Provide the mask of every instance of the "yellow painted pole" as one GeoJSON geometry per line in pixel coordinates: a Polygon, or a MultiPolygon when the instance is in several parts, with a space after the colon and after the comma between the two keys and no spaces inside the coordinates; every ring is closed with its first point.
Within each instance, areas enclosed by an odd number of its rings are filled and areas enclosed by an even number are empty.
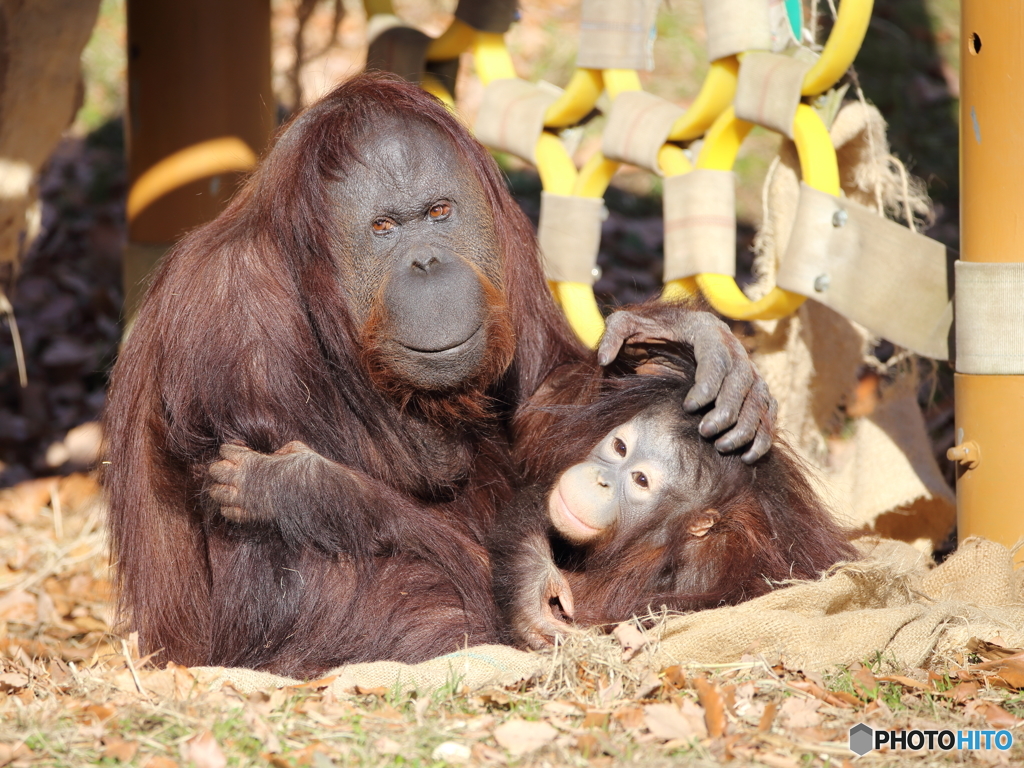
{"type": "Polygon", "coordinates": [[[234,193],[240,180],[268,144],[275,128],[275,102],[271,86],[270,30],[270,0],[129,0],[127,11],[128,41],[128,109],[127,124],[129,184],[128,241],[124,256],[125,313],[129,325],[155,260],[188,230],[215,217],[234,193]]]}
{"type": "MultiPolygon", "coordinates": [[[[970,262],[1024,262],[1024,133],[1020,127],[1024,109],[1024,3],[1019,0],[961,0],[961,92],[960,121],[961,195],[961,259],[970,262]]],[[[950,451],[950,458],[959,459],[957,494],[959,539],[980,535],[1012,547],[1024,534],[1024,493],[1020,490],[1024,471],[1024,375],[955,374],[957,447],[950,451]]],[[[1017,554],[1017,563],[1024,562],[1024,550],[1017,554]]],[[[971,307],[957,307],[962,317],[971,307]]]]}

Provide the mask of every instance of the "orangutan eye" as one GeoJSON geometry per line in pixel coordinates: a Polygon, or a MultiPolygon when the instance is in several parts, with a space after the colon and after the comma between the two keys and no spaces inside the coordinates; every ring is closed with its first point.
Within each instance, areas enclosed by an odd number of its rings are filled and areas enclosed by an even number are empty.
{"type": "Polygon", "coordinates": [[[385,233],[391,231],[395,226],[395,222],[388,218],[382,217],[373,221],[372,226],[373,230],[377,233],[385,233]]]}
{"type": "Polygon", "coordinates": [[[649,482],[647,476],[642,472],[633,472],[632,475],[633,482],[638,486],[645,489],[649,488],[649,482]]]}
{"type": "Polygon", "coordinates": [[[622,439],[618,438],[614,438],[612,443],[613,451],[621,457],[625,457],[627,453],[627,447],[625,443],[622,439]]]}
{"type": "Polygon", "coordinates": [[[434,220],[441,220],[448,217],[451,211],[450,204],[442,202],[441,203],[437,203],[430,208],[428,213],[430,218],[434,220]]]}

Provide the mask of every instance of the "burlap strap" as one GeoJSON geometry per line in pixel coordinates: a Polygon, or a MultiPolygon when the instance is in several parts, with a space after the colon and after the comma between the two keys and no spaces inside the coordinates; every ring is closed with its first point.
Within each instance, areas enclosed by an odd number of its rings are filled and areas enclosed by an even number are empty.
{"type": "Polygon", "coordinates": [[[735,212],[735,175],[730,171],[698,169],[688,173],[667,178],[664,183],[663,206],[665,238],[663,282],[707,273],[735,276],[736,219],[735,212]]]}
{"type": "Polygon", "coordinates": [[[602,138],[602,152],[606,158],[635,165],[657,174],[662,173],[658,166],[658,152],[666,141],[674,123],[685,114],[685,110],[653,94],[641,91],[621,93],[614,101],[602,138]]]}
{"type": "Polygon", "coordinates": [[[707,48],[708,60],[712,61],[741,52],[755,50],[769,50],[772,46],[771,30],[769,21],[768,0],[703,0],[703,9],[707,38],[707,48]]]}
{"type": "Polygon", "coordinates": [[[756,51],[743,56],[739,71],[734,107],[738,118],[766,127],[793,139],[792,129],[797,107],[800,102],[803,79],[813,62],[775,53],[756,51]]]}
{"type": "Polygon", "coordinates": [[[956,371],[967,374],[1018,375],[1024,374],[1024,263],[977,263],[957,260],[955,264],[956,371]]]}
{"type": "Polygon", "coordinates": [[[648,70],[653,69],[653,45],[656,33],[655,24],[657,13],[661,0],[583,0],[577,61],[577,66],[582,68],[648,70]]]}
{"type": "Polygon", "coordinates": [[[557,100],[562,91],[555,86],[542,82],[536,84],[520,79],[503,79],[493,81],[485,88],[474,129],[479,141],[492,149],[508,152],[536,166],[535,148],[544,126],[544,116],[549,106],[557,100]]]}
{"type": "Polygon", "coordinates": [[[377,14],[370,20],[368,32],[369,44],[366,66],[367,70],[379,70],[393,73],[410,82],[419,83],[426,65],[426,52],[433,38],[416,29],[406,25],[396,16],[389,14],[377,14]]]}
{"type": "Polygon", "coordinates": [[[517,0],[459,0],[455,13],[455,18],[477,30],[483,32],[503,34],[508,31],[512,23],[516,18],[517,8],[517,0]]]}
{"type": "Polygon", "coordinates": [[[601,237],[601,223],[608,216],[602,199],[559,195],[542,191],[538,238],[545,265],[546,276],[549,280],[593,284],[596,278],[595,270],[601,237]]]}
{"type": "Polygon", "coordinates": [[[949,359],[948,339],[952,320],[952,286],[949,280],[945,246],[881,216],[851,200],[836,198],[801,183],[800,197],[790,241],[776,279],[779,287],[814,299],[894,343],[930,358],[949,359]]]}

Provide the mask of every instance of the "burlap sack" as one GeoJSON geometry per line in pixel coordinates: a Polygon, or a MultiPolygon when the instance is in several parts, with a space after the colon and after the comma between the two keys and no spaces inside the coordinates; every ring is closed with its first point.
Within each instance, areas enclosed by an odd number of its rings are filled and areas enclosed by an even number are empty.
{"type": "MultiPolygon", "coordinates": [[[[840,521],[853,527],[907,541],[919,540],[922,547],[936,546],[950,532],[955,516],[955,498],[936,465],[916,399],[917,374],[911,361],[885,373],[893,381],[885,387],[879,404],[871,414],[854,420],[844,428],[845,440],[829,442],[824,435],[837,432],[844,415],[841,405],[852,400],[859,370],[873,345],[870,332],[811,299],[794,315],[779,321],[757,322],[754,359],[780,405],[779,424],[795,449],[814,467],[822,494],[830,501],[840,521]]],[[[842,107],[830,130],[836,148],[844,194],[856,202],[890,213],[925,215],[929,201],[889,153],[883,118],[874,107],[856,102],[842,107]]],[[[756,240],[758,281],[753,293],[762,293],[774,284],[779,261],[789,241],[799,193],[799,162],[793,143],[785,142],[766,183],[764,222],[756,240]]]]}
{"type": "MultiPolygon", "coordinates": [[[[811,670],[875,659],[878,654],[892,668],[939,666],[974,637],[986,640],[998,638],[1011,647],[1024,647],[1024,572],[1015,573],[1011,554],[1005,547],[982,539],[969,539],[944,564],[931,568],[931,560],[906,543],[868,538],[857,543],[866,559],[839,568],[818,582],[801,582],[740,605],[673,617],[654,629],[658,640],[653,654],[639,655],[633,664],[652,664],[658,669],[677,663],[724,663],[738,661],[747,654],[759,654],[771,662],[781,660],[791,668],[811,670]]],[[[333,670],[328,688],[338,695],[352,694],[357,686],[364,689],[383,687],[426,692],[451,684],[470,691],[493,685],[511,685],[543,673],[550,662],[550,653],[535,653],[494,645],[474,647],[415,665],[386,662],[355,664],[333,670]]],[[[296,680],[251,670],[202,667],[193,669],[199,680],[215,688],[227,683],[244,693],[299,684],[296,680]]]]}
{"type": "MultiPolygon", "coordinates": [[[[546,659],[541,655],[522,651],[506,646],[484,644],[413,665],[387,661],[346,665],[327,674],[325,678],[334,677],[327,688],[338,695],[352,694],[356,688],[369,689],[383,687],[425,692],[451,685],[467,690],[476,690],[490,685],[501,686],[511,685],[534,676],[543,668],[546,659]]],[[[298,684],[297,680],[254,670],[237,668],[197,667],[192,670],[200,680],[215,688],[227,683],[243,694],[298,684]]]]}
{"type": "Polygon", "coordinates": [[[864,561],[844,566],[821,581],[797,584],[737,606],[706,611],[672,619],[665,623],[655,661],[657,665],[685,662],[718,663],[740,660],[745,654],[761,654],[769,661],[781,660],[790,668],[811,670],[872,660],[879,654],[889,668],[940,666],[973,637],[988,640],[998,637],[1010,647],[1024,647],[1024,596],[1011,554],[1004,546],[980,539],[970,539],[945,563],[929,570],[926,558],[908,545],[886,540],[864,561]]]}

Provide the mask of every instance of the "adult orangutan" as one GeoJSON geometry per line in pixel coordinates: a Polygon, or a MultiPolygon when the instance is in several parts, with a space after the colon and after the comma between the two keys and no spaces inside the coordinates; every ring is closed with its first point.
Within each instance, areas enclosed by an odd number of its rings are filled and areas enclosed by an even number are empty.
{"type": "Polygon", "coordinates": [[[695,343],[700,369],[689,402],[694,409],[715,401],[701,428],[723,450],[740,450],[751,460],[769,449],[773,403],[741,348],[722,323],[705,313],[676,309],[612,315],[599,357],[578,344],[547,292],[530,224],[510,196],[492,159],[440,102],[409,84],[362,75],[345,83],[294,120],[223,215],[187,236],[161,264],[113,373],[106,422],[109,530],[122,626],[139,632],[142,650],[179,663],[245,666],[307,676],[346,662],[387,658],[411,662],[498,636],[485,543],[498,503],[512,498],[513,452],[532,450],[515,417],[525,404],[573,398],[552,384],[567,372],[599,378],[624,343],[663,338],[695,343]]]}

